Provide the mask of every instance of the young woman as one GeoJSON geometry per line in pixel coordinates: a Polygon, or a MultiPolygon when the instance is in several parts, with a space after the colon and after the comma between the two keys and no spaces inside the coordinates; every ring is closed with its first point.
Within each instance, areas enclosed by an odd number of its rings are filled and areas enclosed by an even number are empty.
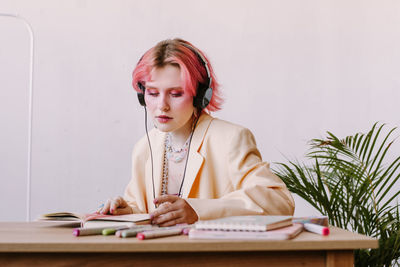
{"type": "Polygon", "coordinates": [[[219,110],[222,102],[219,89],[212,68],[203,53],[188,42],[180,39],[162,41],[146,52],[138,63],[133,73],[133,87],[137,91],[140,103],[148,110],[155,127],[135,145],[132,158],[132,178],[125,191],[125,196],[108,200],[98,212],[105,214],[150,213],[153,223],[162,226],[168,226],[180,223],[193,223],[199,219],[203,220],[236,215],[292,215],[294,210],[294,202],[284,183],[270,171],[269,164],[263,162],[252,133],[248,129],[210,116],[208,112],[219,110]]]}

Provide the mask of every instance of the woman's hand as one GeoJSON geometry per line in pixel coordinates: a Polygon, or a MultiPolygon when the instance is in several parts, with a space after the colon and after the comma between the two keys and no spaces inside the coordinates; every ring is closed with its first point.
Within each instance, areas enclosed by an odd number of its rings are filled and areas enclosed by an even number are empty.
{"type": "Polygon", "coordinates": [[[116,215],[129,214],[134,213],[132,209],[128,204],[122,197],[119,196],[112,199],[108,199],[105,204],[96,211],[97,213],[102,214],[109,214],[116,215]]]}
{"type": "Polygon", "coordinates": [[[184,223],[191,224],[197,221],[198,217],[196,213],[190,205],[183,199],[177,196],[173,195],[165,195],[155,198],[154,203],[159,205],[157,209],[149,215],[152,220],[152,224],[157,224],[160,226],[171,226],[184,223]]]}

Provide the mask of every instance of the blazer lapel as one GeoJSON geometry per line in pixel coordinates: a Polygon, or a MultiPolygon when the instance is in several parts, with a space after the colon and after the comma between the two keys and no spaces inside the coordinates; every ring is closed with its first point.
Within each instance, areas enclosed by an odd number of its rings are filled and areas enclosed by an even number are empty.
{"type": "Polygon", "coordinates": [[[203,156],[198,152],[203,142],[206,133],[210,124],[213,119],[209,114],[203,114],[199,119],[198,123],[193,134],[186,170],[182,191],[182,197],[186,198],[189,194],[193,184],[204,161],[203,156]]]}

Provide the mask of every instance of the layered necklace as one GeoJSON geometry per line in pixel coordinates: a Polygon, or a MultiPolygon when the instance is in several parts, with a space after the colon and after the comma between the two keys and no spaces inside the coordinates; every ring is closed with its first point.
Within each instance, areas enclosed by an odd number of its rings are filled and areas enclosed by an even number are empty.
{"type": "Polygon", "coordinates": [[[170,133],[167,133],[167,135],[165,141],[165,146],[166,156],[168,160],[171,160],[177,163],[181,162],[185,157],[187,153],[189,145],[190,139],[190,135],[189,137],[181,148],[177,148],[173,147],[172,142],[172,137],[170,133]]]}
{"type": "MultiPolygon", "coordinates": [[[[163,172],[162,183],[161,194],[163,195],[168,194],[168,188],[169,170],[168,166],[170,160],[176,163],[180,163],[186,157],[189,150],[191,141],[198,119],[198,118],[192,121],[191,133],[190,135],[181,148],[177,148],[173,147],[172,140],[172,135],[168,132],[165,139],[164,147],[165,145],[164,153],[163,172]]],[[[176,195],[180,196],[182,186],[184,182],[187,160],[185,165],[182,179],[179,191],[176,195]]]]}
{"type": "Polygon", "coordinates": [[[165,144],[163,168],[162,189],[162,195],[168,194],[168,189],[169,169],[168,171],[169,160],[171,160],[176,163],[180,163],[186,156],[188,151],[190,140],[190,135],[189,137],[181,148],[174,148],[172,144],[172,137],[170,133],[168,133],[165,140],[165,144]]]}

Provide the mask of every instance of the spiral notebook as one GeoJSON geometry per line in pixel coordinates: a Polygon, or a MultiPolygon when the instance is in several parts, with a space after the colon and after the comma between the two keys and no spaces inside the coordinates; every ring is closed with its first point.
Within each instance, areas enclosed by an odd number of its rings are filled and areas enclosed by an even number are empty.
{"type": "Polygon", "coordinates": [[[271,230],[292,225],[292,216],[283,216],[261,215],[250,215],[248,216],[234,216],[211,220],[205,220],[196,222],[195,228],[201,230],[216,230],[251,231],[267,231],[271,230]]]}
{"type": "Polygon", "coordinates": [[[240,231],[218,230],[205,230],[191,229],[189,232],[189,239],[220,239],[257,240],[286,240],[291,239],[295,237],[303,231],[303,225],[299,223],[296,223],[292,225],[273,230],[265,231],[240,231]]]}

